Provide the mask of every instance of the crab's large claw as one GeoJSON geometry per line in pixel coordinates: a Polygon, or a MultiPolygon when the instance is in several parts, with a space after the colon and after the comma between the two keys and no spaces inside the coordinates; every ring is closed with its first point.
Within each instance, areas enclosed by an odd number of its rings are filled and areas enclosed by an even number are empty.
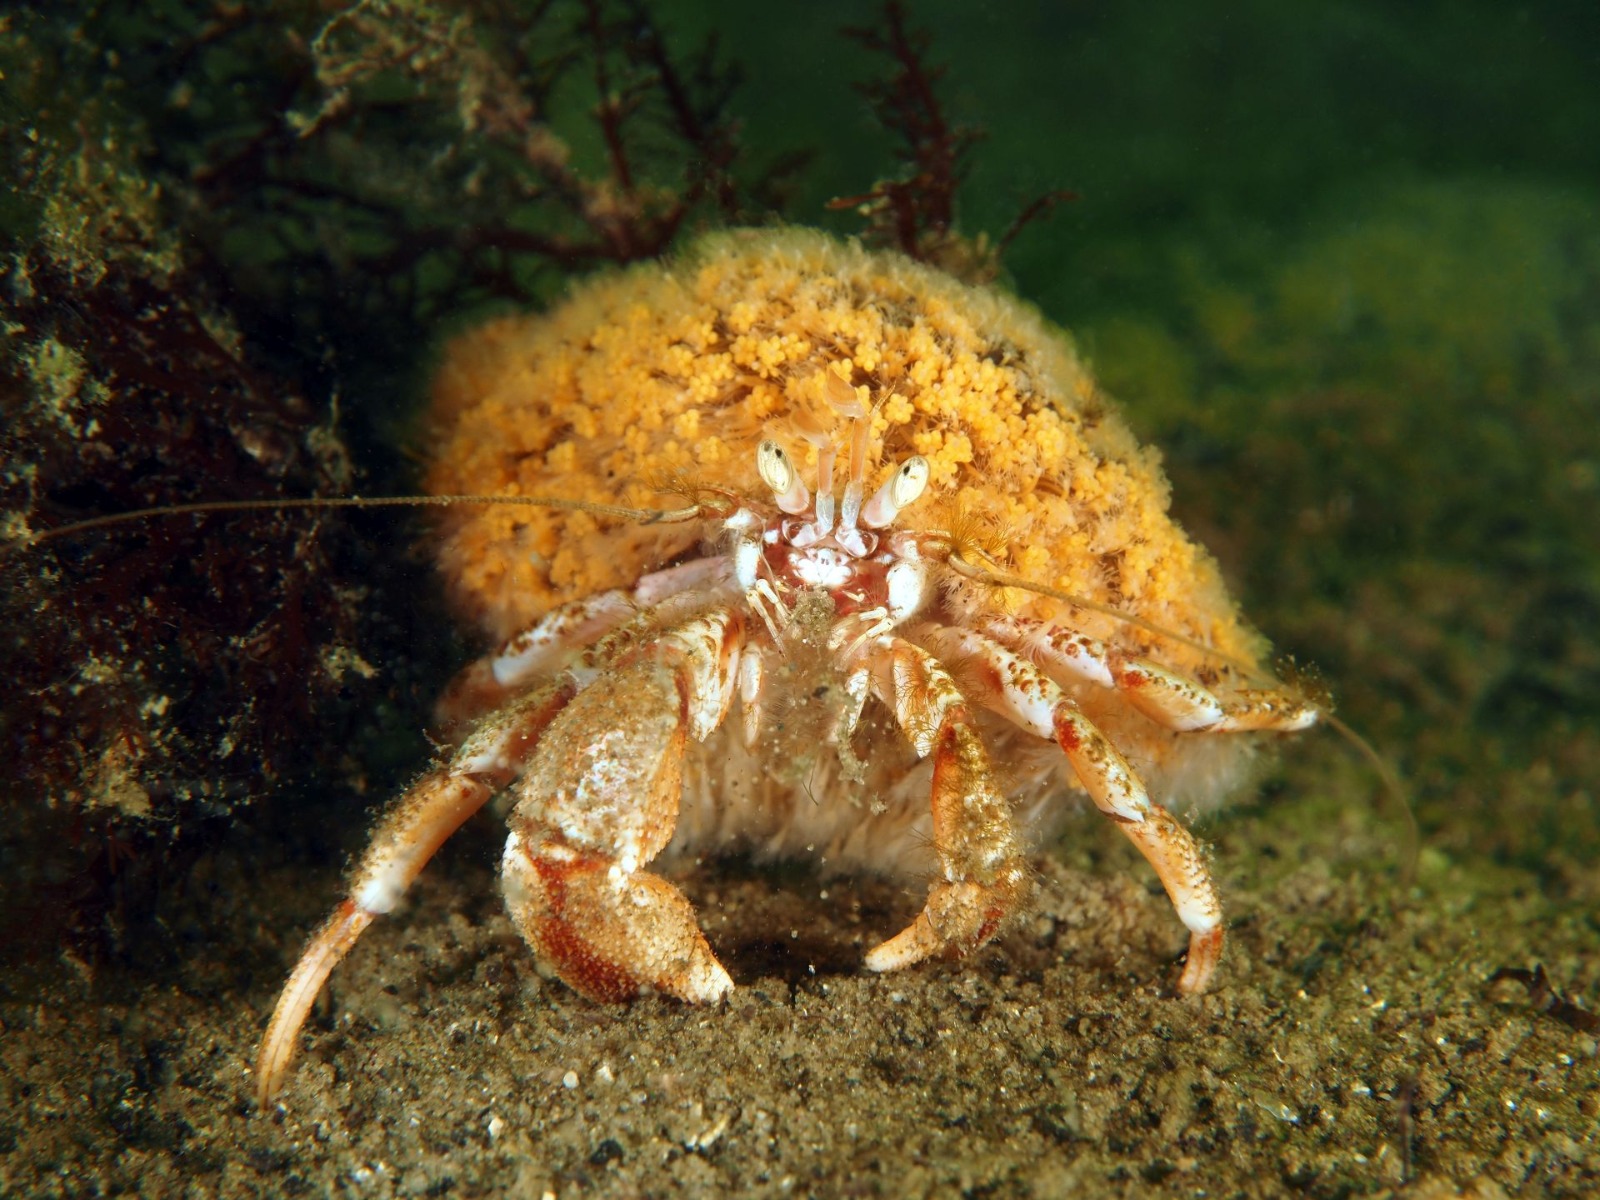
{"type": "Polygon", "coordinates": [[[687,737],[705,737],[721,722],[731,701],[737,674],[738,620],[726,610],[693,620],[652,641],[587,687],[550,727],[523,780],[502,863],[509,913],[542,962],[574,989],[595,999],[617,1001],[651,990],[702,1003],[720,999],[733,985],[698,927],[691,904],[673,884],[643,869],[669,842],[676,824],[687,737]]]}

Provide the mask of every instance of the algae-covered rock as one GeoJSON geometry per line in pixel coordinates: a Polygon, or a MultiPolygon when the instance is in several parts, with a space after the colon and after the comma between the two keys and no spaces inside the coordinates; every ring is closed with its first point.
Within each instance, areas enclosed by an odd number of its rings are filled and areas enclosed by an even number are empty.
{"type": "Polygon", "coordinates": [[[10,187],[0,232],[0,519],[7,541],[0,563],[0,671],[8,683],[0,724],[7,752],[5,883],[17,899],[5,907],[5,935],[47,949],[67,931],[98,942],[102,910],[171,871],[162,858],[185,838],[285,786],[315,780],[348,794],[361,775],[336,736],[380,704],[368,572],[355,582],[360,545],[328,534],[314,515],[265,511],[226,518],[162,517],[37,543],[33,538],[80,519],[184,502],[265,500],[348,490],[353,472],[328,399],[285,377],[228,310],[224,285],[183,223],[196,198],[184,181],[149,173],[150,135],[142,117],[124,110],[96,52],[54,22],[21,14],[8,20],[0,56],[7,101],[25,120],[8,120],[0,134],[10,187]]]}

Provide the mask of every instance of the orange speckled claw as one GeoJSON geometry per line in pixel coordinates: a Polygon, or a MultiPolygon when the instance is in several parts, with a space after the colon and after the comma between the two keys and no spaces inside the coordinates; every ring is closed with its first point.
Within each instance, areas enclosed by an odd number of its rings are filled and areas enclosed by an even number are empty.
{"type": "Polygon", "coordinates": [[[872,687],[891,709],[916,750],[934,761],[930,800],[935,849],[946,877],[931,888],[927,904],[912,925],[869,952],[865,966],[876,971],[897,970],[936,955],[969,953],[987,942],[1028,897],[1028,883],[1004,796],[995,785],[987,755],[962,694],[949,674],[930,653],[908,642],[891,640],[871,657],[877,671],[872,687]]]}
{"type": "Polygon", "coordinates": [[[676,887],[648,871],[623,872],[613,857],[577,852],[553,840],[526,838],[522,832],[513,832],[507,843],[502,870],[509,913],[538,957],[567,984],[591,999],[618,1003],[648,990],[663,993],[691,1003],[713,1003],[733,988],[733,981],[715,957],[697,925],[692,905],[676,887]]]}
{"type": "Polygon", "coordinates": [[[722,607],[666,630],[585,689],[552,725],[521,783],[522,797],[513,815],[501,869],[509,912],[537,955],[568,985],[594,999],[619,1001],[650,988],[697,1004],[716,1001],[733,986],[698,928],[692,906],[676,887],[643,869],[669,843],[677,820],[685,749],[691,736],[702,737],[719,726],[737,687],[736,656],[743,625],[731,610],[722,607]]]}

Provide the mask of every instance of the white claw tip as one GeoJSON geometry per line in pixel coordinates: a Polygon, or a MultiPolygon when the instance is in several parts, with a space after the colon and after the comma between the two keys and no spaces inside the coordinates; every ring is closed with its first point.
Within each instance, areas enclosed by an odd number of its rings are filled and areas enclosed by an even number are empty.
{"type": "Polygon", "coordinates": [[[686,983],[686,998],[695,1003],[711,1004],[719,1001],[734,989],[733,979],[720,964],[713,960],[708,964],[701,965],[693,969],[686,983]]]}

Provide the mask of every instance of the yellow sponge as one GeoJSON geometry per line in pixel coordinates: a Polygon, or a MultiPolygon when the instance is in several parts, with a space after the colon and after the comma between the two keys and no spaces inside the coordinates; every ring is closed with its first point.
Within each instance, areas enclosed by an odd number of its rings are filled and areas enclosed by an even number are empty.
{"type": "MultiPolygon", "coordinates": [[[[763,229],[709,236],[670,264],[639,266],[584,283],[551,313],[495,320],[457,339],[448,349],[434,388],[431,492],[519,494],[657,507],[674,503],[658,489],[675,477],[771,501],[755,470],[758,441],[776,438],[806,472],[815,470],[817,431],[848,443],[847,423],[830,401],[825,372],[838,373],[872,412],[868,494],[908,455],[926,455],[932,472],[928,495],[897,522],[908,528],[984,528],[1002,570],[1124,610],[1252,663],[1263,650],[1226,595],[1213,562],[1168,516],[1168,487],[1155,452],[1139,446],[1060,332],[1011,296],[964,285],[924,265],[808,231],[763,229]]],[[[505,638],[564,600],[630,583],[715,532],[702,527],[634,525],[619,519],[554,509],[458,507],[444,518],[440,558],[453,600],[492,635],[505,638]]],[[[1108,618],[1076,613],[1073,624],[1139,653],[1154,648],[1150,635],[1108,618]]],[[[1160,659],[1205,679],[1217,661],[1160,638],[1160,659]]],[[[1039,616],[1060,616],[1060,603],[1012,591],[1010,601],[1039,616]]]]}

